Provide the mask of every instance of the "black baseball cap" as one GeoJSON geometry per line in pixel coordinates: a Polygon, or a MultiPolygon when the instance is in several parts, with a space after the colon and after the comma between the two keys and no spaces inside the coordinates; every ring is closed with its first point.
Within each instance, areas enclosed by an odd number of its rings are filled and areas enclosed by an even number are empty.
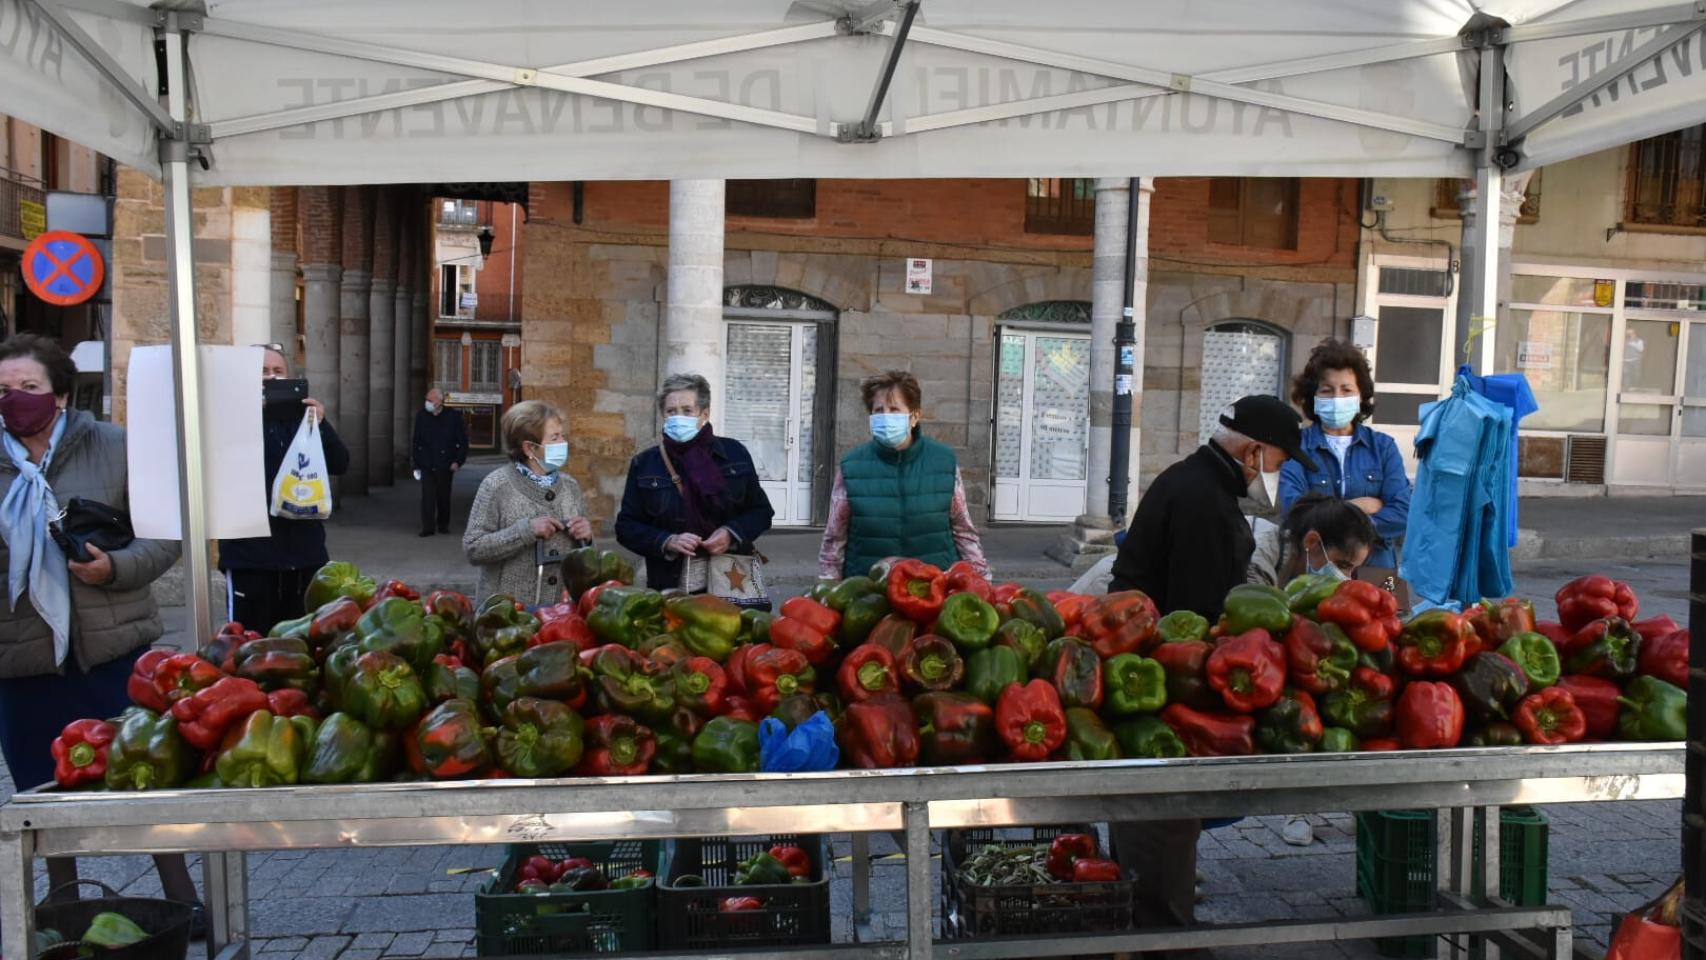
{"type": "Polygon", "coordinates": [[[1256,441],[1281,449],[1292,459],[1299,461],[1308,470],[1316,470],[1316,463],[1302,450],[1300,425],[1302,418],[1290,405],[1275,397],[1266,395],[1248,395],[1238,400],[1221,412],[1219,419],[1220,424],[1256,441]]]}

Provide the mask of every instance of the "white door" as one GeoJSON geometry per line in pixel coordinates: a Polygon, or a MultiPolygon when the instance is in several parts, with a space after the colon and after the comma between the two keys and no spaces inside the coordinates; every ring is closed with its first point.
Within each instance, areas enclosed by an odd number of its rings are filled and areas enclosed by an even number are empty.
{"type": "Polygon", "coordinates": [[[994,455],[995,467],[994,519],[1061,523],[1079,517],[1085,509],[1089,431],[1089,393],[1090,337],[1082,335],[1051,332],[1002,329],[999,339],[994,455]]]}
{"type": "Polygon", "coordinates": [[[1617,483],[1699,489],[1706,486],[1706,322],[1692,322],[1687,319],[1637,314],[1632,310],[1624,325],[1613,480],[1617,483]]]}
{"type": "Polygon", "coordinates": [[[1706,321],[1686,323],[1684,332],[1681,410],[1675,473],[1675,486],[1695,490],[1706,489],[1706,321]]]}
{"type": "Polygon", "coordinates": [[[774,525],[797,526],[811,523],[813,418],[817,385],[817,326],[812,323],[762,322],[731,319],[727,324],[724,387],[726,395],[719,418],[721,434],[741,441],[752,454],[759,479],[775,511],[774,525]]]}

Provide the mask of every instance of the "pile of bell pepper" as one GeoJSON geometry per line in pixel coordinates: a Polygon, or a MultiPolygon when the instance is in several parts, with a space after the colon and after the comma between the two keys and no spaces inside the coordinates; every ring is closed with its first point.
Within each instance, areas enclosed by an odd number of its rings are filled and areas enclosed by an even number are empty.
{"type": "Polygon", "coordinates": [[[641,889],[653,883],[655,875],[649,870],[642,868],[634,869],[620,876],[610,877],[595,861],[582,857],[570,857],[556,861],[536,853],[522,861],[515,874],[512,892],[520,894],[541,895],[553,893],[610,890],[641,889]]]}
{"type": "Polygon", "coordinates": [[[1369,583],[1306,575],[1280,589],[1244,584],[1230,591],[1217,624],[1186,610],[1164,616],[1136,590],[1092,597],[987,582],[966,563],[945,569],[900,557],[785,602],[774,617],[709,596],[667,595],[623,582],[632,570],[589,547],[576,555],[561,602],[530,609],[509,596],[472,597],[371,578],[348,563],[329,562],[308,585],[309,615],[256,630],[228,623],[196,654],[151,650],[138,659],[126,685],[135,706],[119,718],[77,720],[52,745],[59,786],[135,790],[377,782],[391,780],[757,772],[766,767],[758,727],[772,718],[786,730],[833,728],[841,767],[866,768],[1563,743],[1586,739],[1675,740],[1684,738],[1689,633],[1665,616],[1639,620],[1639,601],[1628,586],[1599,575],[1579,578],[1557,591],[1558,621],[1542,622],[1522,598],[1488,599],[1461,613],[1434,609],[1401,622],[1394,597],[1369,583]]]}

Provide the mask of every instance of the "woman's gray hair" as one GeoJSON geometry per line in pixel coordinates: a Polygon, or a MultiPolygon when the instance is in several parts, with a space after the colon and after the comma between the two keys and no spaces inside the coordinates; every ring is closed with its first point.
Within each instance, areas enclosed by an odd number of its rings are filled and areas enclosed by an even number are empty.
{"type": "Polygon", "coordinates": [[[664,379],[657,392],[656,398],[659,412],[663,411],[668,397],[674,393],[686,390],[693,390],[696,395],[698,409],[702,412],[709,409],[711,401],[710,385],[704,377],[696,374],[673,374],[664,379]]]}

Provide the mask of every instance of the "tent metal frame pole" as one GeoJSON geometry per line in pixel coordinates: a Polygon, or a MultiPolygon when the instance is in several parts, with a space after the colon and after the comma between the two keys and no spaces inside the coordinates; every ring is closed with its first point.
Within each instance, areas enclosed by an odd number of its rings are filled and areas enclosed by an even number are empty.
{"type": "Polygon", "coordinates": [[[1706,0],[1691,0],[1691,2],[1630,13],[1616,14],[1557,23],[1545,23],[1511,26],[1493,31],[1495,41],[1508,44],[1577,36],[1602,32],[1609,32],[1683,24],[1693,20],[1706,19],[1706,0]]]}
{"type": "Polygon", "coordinates": [[[1608,67],[1590,76],[1580,83],[1513,121],[1502,132],[1501,140],[1506,143],[1518,142],[1531,131],[1609,86],[1618,82],[1648,61],[1706,29],[1706,21],[1671,27],[1608,67]]]}
{"type": "MultiPolygon", "coordinates": [[[[207,530],[202,421],[202,385],[200,376],[194,250],[190,144],[184,137],[162,138],[160,145],[164,190],[172,351],[176,394],[182,551],[194,640],[199,648],[212,636],[212,604],[207,530]]],[[[167,107],[178,129],[188,129],[186,38],[178,13],[168,13],[159,32],[165,48],[167,107]]]]}
{"type": "Polygon", "coordinates": [[[1489,43],[1481,48],[1479,87],[1480,117],[1479,127],[1485,138],[1485,145],[1479,150],[1475,173],[1477,193],[1473,224],[1466,238],[1465,262],[1470,274],[1465,293],[1459,300],[1459,330],[1469,330],[1472,339],[1478,335],[1479,356],[1471,353],[1468,359],[1479,364],[1482,370],[1491,370],[1498,315],[1498,273],[1501,268],[1499,242],[1504,172],[1497,161],[1502,150],[1496,144],[1504,121],[1505,89],[1504,46],[1489,43]]]}
{"type": "Polygon", "coordinates": [[[857,142],[874,142],[881,137],[877,123],[877,118],[887,97],[900,58],[922,0],[907,0],[901,6],[898,25],[892,33],[891,42],[861,121],[850,129],[845,125],[840,125],[840,138],[857,142]]]}
{"type": "Polygon", "coordinates": [[[179,122],[156,101],[145,94],[111,55],[76,22],[58,0],[25,0],[43,13],[55,26],[67,42],[93,65],[117,91],[121,95],[147,117],[149,121],[165,135],[177,135],[180,131],[179,122]]]}

